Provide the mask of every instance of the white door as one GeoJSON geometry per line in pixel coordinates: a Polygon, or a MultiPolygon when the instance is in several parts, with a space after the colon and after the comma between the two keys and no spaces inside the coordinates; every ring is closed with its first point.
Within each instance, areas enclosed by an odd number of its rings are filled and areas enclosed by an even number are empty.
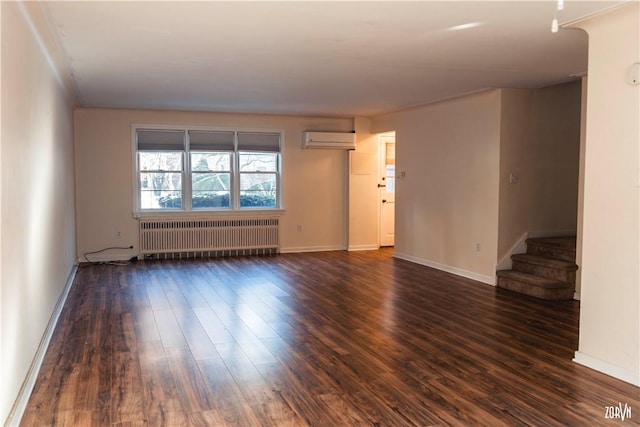
{"type": "Polygon", "coordinates": [[[380,246],[394,246],[395,228],[395,136],[386,136],[380,136],[380,169],[378,186],[379,190],[380,222],[380,246]]]}

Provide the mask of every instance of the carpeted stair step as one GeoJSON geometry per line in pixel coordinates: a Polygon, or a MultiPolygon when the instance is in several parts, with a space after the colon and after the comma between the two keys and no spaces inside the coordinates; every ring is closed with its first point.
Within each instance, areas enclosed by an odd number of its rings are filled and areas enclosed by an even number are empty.
{"type": "Polygon", "coordinates": [[[576,259],[576,237],[547,237],[545,238],[531,238],[526,240],[528,254],[540,256],[547,258],[552,258],[574,263],[576,259]]]}
{"type": "Polygon", "coordinates": [[[569,283],[545,277],[538,276],[512,270],[502,270],[497,272],[497,286],[501,288],[510,290],[546,300],[568,300],[573,298],[574,290],[574,285],[569,283]]]}
{"type": "Polygon", "coordinates": [[[513,263],[513,270],[521,272],[544,277],[572,284],[575,284],[576,276],[576,271],[578,267],[576,263],[527,254],[516,254],[511,256],[513,263]]]}

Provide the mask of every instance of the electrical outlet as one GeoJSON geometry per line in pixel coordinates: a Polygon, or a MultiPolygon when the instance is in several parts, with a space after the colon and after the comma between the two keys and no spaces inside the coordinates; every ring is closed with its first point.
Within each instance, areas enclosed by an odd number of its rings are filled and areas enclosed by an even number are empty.
{"type": "Polygon", "coordinates": [[[303,230],[303,226],[300,224],[298,224],[296,228],[297,232],[301,232],[303,230]]]}
{"type": "Polygon", "coordinates": [[[121,237],[121,231],[116,231],[115,234],[116,239],[120,239],[121,237]]]}
{"type": "Polygon", "coordinates": [[[479,252],[481,251],[481,245],[480,243],[476,243],[476,251],[479,252]]]}

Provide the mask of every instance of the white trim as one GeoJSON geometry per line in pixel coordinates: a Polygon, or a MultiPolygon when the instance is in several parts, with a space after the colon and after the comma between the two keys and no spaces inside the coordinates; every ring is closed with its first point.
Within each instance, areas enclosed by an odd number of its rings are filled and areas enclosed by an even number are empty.
{"type": "Polygon", "coordinates": [[[350,251],[358,251],[377,250],[381,248],[377,245],[350,245],[347,250],[350,251]]]}
{"type": "MultiPolygon", "coordinates": [[[[382,177],[386,175],[386,148],[387,140],[393,139],[394,149],[395,151],[396,141],[396,131],[394,130],[378,134],[377,135],[377,172],[376,181],[378,185],[382,185],[382,177]]],[[[382,188],[378,186],[376,196],[376,201],[377,207],[376,211],[377,221],[377,238],[378,246],[382,248],[382,211],[383,207],[382,202],[382,188]]],[[[394,192],[394,219],[395,217],[396,210],[395,197],[395,190],[394,192]]],[[[395,245],[395,222],[394,225],[394,235],[393,240],[395,245]]],[[[396,178],[396,190],[398,180],[396,178]]]]}
{"type": "Polygon", "coordinates": [[[33,390],[47,350],[70,291],[78,269],[78,264],[74,264],[68,277],[64,288],[55,306],[38,347],[26,377],[8,416],[5,424],[11,426],[20,424],[30,397],[33,390]]]}
{"type": "Polygon", "coordinates": [[[525,232],[520,237],[513,246],[512,246],[498,263],[496,267],[496,271],[501,270],[511,270],[513,265],[512,260],[512,255],[517,254],[526,253],[526,241],[529,237],[529,233],[525,232]]]}
{"type": "Polygon", "coordinates": [[[282,253],[296,253],[313,252],[336,251],[342,251],[347,250],[347,247],[343,245],[336,246],[321,246],[301,247],[297,247],[281,248],[279,252],[282,253]]]}
{"type": "Polygon", "coordinates": [[[41,14],[41,19],[38,13],[34,15],[28,10],[32,5],[26,6],[24,2],[15,2],[22,15],[54,77],[66,97],[70,98],[73,104],[83,103],[81,93],[66,60],[66,54],[63,49],[59,49],[62,45],[57,29],[52,25],[53,21],[49,8],[44,2],[38,2],[39,10],[41,14]],[[43,21],[47,28],[43,28],[43,21]]]}
{"type": "Polygon", "coordinates": [[[584,366],[621,380],[636,386],[640,387],[640,372],[634,372],[629,370],[599,359],[576,350],[573,361],[584,366]]]}
{"type": "MultiPolygon", "coordinates": [[[[134,124],[131,127],[132,175],[133,214],[157,213],[166,211],[183,213],[194,212],[217,212],[217,210],[210,211],[195,209],[191,206],[191,168],[189,156],[190,151],[188,131],[192,130],[201,131],[228,131],[234,133],[234,148],[231,152],[231,172],[230,198],[231,206],[224,211],[234,213],[238,212],[251,211],[256,208],[240,207],[240,190],[239,183],[240,177],[237,134],[241,132],[272,133],[280,135],[280,149],[277,153],[278,157],[276,176],[277,207],[273,208],[273,211],[283,210],[284,204],[284,191],[283,187],[284,175],[285,130],[272,128],[214,127],[210,126],[172,125],[134,124]],[[185,133],[185,147],[180,151],[183,155],[183,168],[181,172],[182,179],[183,207],[179,209],[141,209],[140,204],[139,172],[137,141],[137,131],[146,129],[181,131],[185,133]]],[[[261,210],[269,210],[264,208],[257,208],[261,210]]]]}
{"type": "Polygon", "coordinates": [[[230,209],[218,210],[192,210],[188,211],[172,210],[154,210],[139,212],[132,212],[133,219],[164,219],[168,220],[201,219],[209,219],[213,218],[217,219],[224,218],[235,219],[239,217],[262,218],[267,218],[281,216],[285,214],[286,210],[277,208],[271,209],[261,209],[244,208],[236,211],[230,209]]]}
{"type": "Polygon", "coordinates": [[[631,2],[628,0],[620,3],[605,7],[597,11],[566,21],[562,21],[560,24],[560,28],[576,28],[580,23],[611,12],[618,9],[624,7],[631,2]]]}
{"type": "Polygon", "coordinates": [[[133,200],[133,204],[132,204],[134,213],[140,211],[140,201],[139,192],[140,186],[138,181],[139,179],[139,167],[137,151],[137,125],[131,125],[131,149],[132,169],[131,171],[132,175],[131,184],[132,182],[131,188],[133,200]]]}
{"type": "Polygon", "coordinates": [[[394,257],[412,262],[456,275],[467,278],[490,285],[495,286],[496,279],[495,276],[488,276],[456,267],[446,265],[404,254],[395,252],[394,257]]]}
{"type": "Polygon", "coordinates": [[[581,300],[581,296],[579,292],[574,292],[574,296],[573,299],[576,300],[580,301],[581,300]]]}
{"type": "Polygon", "coordinates": [[[526,240],[530,238],[555,237],[574,236],[578,233],[574,230],[560,230],[556,231],[532,231],[523,233],[520,237],[501,259],[496,266],[496,271],[501,270],[508,270],[512,269],[512,262],[511,255],[517,254],[526,253],[526,240]]]}

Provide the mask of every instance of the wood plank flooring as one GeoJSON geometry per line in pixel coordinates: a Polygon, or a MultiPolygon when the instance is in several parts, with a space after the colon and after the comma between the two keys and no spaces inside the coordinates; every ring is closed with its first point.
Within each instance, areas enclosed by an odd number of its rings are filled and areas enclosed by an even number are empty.
{"type": "Polygon", "coordinates": [[[640,389],[571,362],[578,340],[579,303],[575,301],[551,302],[538,300],[393,258],[390,250],[359,252],[332,252],[261,257],[140,262],[125,266],[92,265],[80,267],[21,424],[25,426],[67,425],[72,426],[224,426],[340,426],[531,425],[607,425],[605,407],[620,404],[631,407],[631,417],[618,425],[640,425],[640,389]]]}

